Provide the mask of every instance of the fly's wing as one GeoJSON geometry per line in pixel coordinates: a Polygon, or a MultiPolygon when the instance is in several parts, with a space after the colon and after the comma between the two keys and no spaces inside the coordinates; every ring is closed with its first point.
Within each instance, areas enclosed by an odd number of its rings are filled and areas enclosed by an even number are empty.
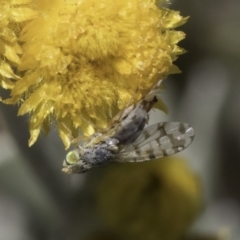
{"type": "Polygon", "coordinates": [[[132,105],[127,108],[123,110],[114,118],[113,119],[111,124],[107,132],[108,136],[113,137],[111,138],[116,138],[123,144],[127,144],[132,142],[136,140],[141,133],[143,129],[145,126],[146,120],[148,113],[156,102],[157,102],[157,96],[159,93],[159,86],[161,85],[162,81],[163,80],[159,80],[158,82],[149,92],[143,99],[136,104],[132,105]]]}
{"type": "MultiPolygon", "coordinates": [[[[126,108],[121,111],[112,119],[110,124],[111,126],[112,127],[116,125],[127,117],[131,111],[132,112],[135,109],[138,104],[134,105],[132,105],[126,108]]],[[[155,84],[146,96],[141,100],[139,104],[144,100],[144,101],[151,102],[153,100],[154,96],[158,95],[159,91],[159,88],[162,83],[163,79],[160,80],[156,83],[158,84],[155,84]]]]}
{"type": "Polygon", "coordinates": [[[194,138],[194,130],[189,124],[176,122],[166,122],[162,123],[159,123],[148,127],[144,129],[142,133],[136,141],[130,144],[125,147],[116,155],[116,161],[123,162],[139,162],[153,159],[171,155],[181,151],[190,145],[194,138]]]}
{"type": "MultiPolygon", "coordinates": [[[[142,103],[145,102],[152,102],[155,96],[156,96],[159,94],[160,90],[159,88],[162,83],[163,79],[160,80],[156,83],[149,92],[140,102],[135,105],[132,105],[124,109],[117,114],[112,120],[110,125],[112,126],[109,128],[113,128],[127,118],[130,113],[136,111],[136,107],[137,108],[140,106],[138,105],[142,106],[142,103]]],[[[149,111],[151,108],[153,104],[152,103],[150,107],[148,106],[149,109],[146,109],[149,111]]]]}

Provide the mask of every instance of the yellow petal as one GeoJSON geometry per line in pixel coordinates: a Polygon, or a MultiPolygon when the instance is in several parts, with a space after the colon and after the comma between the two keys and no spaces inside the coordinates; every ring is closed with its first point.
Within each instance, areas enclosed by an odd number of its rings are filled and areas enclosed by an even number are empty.
{"type": "Polygon", "coordinates": [[[38,14],[37,11],[34,10],[26,7],[21,7],[19,8],[12,8],[10,12],[11,16],[10,17],[12,21],[17,22],[21,22],[29,20],[34,18],[37,17],[38,14]]]}
{"type": "Polygon", "coordinates": [[[163,18],[161,21],[161,22],[163,25],[165,27],[169,29],[178,27],[182,25],[187,21],[189,17],[187,17],[183,18],[178,11],[168,10],[170,9],[164,9],[164,13],[163,18]]]}
{"type": "Polygon", "coordinates": [[[181,73],[181,71],[177,66],[173,64],[170,70],[171,75],[172,74],[176,74],[181,73]]]}
{"type": "Polygon", "coordinates": [[[22,4],[26,4],[32,2],[32,0],[10,0],[9,2],[13,5],[18,4],[18,5],[22,4]]]}
{"type": "Polygon", "coordinates": [[[168,114],[168,108],[164,101],[163,100],[159,100],[154,106],[154,108],[156,108],[162,111],[166,114],[168,114]]]}
{"type": "Polygon", "coordinates": [[[4,76],[3,77],[16,79],[20,79],[20,77],[14,74],[12,68],[6,63],[2,61],[0,63],[0,75],[4,76]]]}
{"type": "Polygon", "coordinates": [[[33,72],[28,72],[28,74],[25,74],[25,75],[22,79],[17,82],[16,83],[12,91],[12,95],[19,95],[28,90],[31,86],[36,84],[40,82],[41,81],[43,77],[40,75],[39,71],[35,71],[33,72]]]}
{"type": "Polygon", "coordinates": [[[16,41],[17,39],[15,34],[12,29],[10,29],[5,26],[0,26],[0,38],[1,38],[8,42],[12,42],[11,43],[16,41]]]}
{"type": "Polygon", "coordinates": [[[30,129],[30,138],[28,142],[28,145],[31,146],[35,143],[40,133],[40,129],[30,129]]]}
{"type": "Polygon", "coordinates": [[[20,59],[18,55],[18,52],[17,52],[15,47],[7,45],[5,47],[5,52],[4,54],[6,58],[14,63],[18,64],[20,63],[20,59]]]}

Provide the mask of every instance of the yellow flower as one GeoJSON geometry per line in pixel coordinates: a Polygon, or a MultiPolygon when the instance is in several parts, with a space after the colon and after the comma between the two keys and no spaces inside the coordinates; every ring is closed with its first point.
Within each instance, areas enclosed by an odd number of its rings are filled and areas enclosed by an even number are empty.
{"type": "Polygon", "coordinates": [[[139,240],[156,240],[160,239],[169,240],[174,240],[181,239],[202,208],[202,195],[198,177],[190,171],[183,159],[174,156],[142,163],[134,163],[118,164],[108,167],[104,176],[100,183],[97,196],[100,213],[101,213],[110,229],[116,232],[122,233],[126,239],[139,240]]]}
{"type": "Polygon", "coordinates": [[[19,55],[23,53],[21,47],[18,43],[18,36],[20,29],[19,23],[25,21],[32,19],[36,16],[36,12],[32,9],[30,9],[25,3],[29,2],[26,0],[17,0],[13,1],[5,0],[0,0],[1,7],[0,8],[0,84],[3,88],[8,89],[13,89],[16,80],[21,78],[14,73],[13,68],[19,66],[21,61],[19,55]]]}
{"type": "MultiPolygon", "coordinates": [[[[85,136],[93,133],[95,128],[105,127],[110,118],[127,105],[138,100],[160,79],[179,70],[172,63],[184,50],[177,46],[178,42],[184,38],[184,33],[172,29],[185,23],[187,19],[180,16],[178,12],[163,8],[158,8],[153,0],[123,0],[119,1],[105,0],[51,0],[14,0],[10,1],[2,1],[8,9],[19,11],[12,19],[8,13],[3,19],[1,25],[14,38],[5,40],[4,35],[0,36],[6,47],[5,53],[1,52],[2,56],[0,71],[2,87],[11,89],[11,97],[2,102],[9,104],[20,104],[19,115],[30,114],[30,136],[29,145],[33,144],[38,137],[41,129],[48,133],[52,122],[56,122],[61,137],[66,147],[70,144],[69,136],[77,136],[80,129],[85,136]],[[17,23],[17,28],[12,28],[13,23],[17,23]],[[9,45],[10,52],[6,52],[9,45]]],[[[5,12],[1,7],[0,13],[5,12]]]]}

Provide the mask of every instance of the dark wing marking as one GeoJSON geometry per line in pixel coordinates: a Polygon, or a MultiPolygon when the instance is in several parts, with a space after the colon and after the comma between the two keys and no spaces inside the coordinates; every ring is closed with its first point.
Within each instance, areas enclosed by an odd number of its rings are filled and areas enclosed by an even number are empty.
{"type": "Polygon", "coordinates": [[[142,133],[137,140],[133,143],[128,145],[121,150],[116,156],[116,161],[123,162],[137,162],[149,160],[166,156],[174,154],[183,150],[190,145],[194,138],[194,130],[189,124],[176,122],[167,122],[163,123],[159,123],[148,127],[144,129],[142,133]]]}

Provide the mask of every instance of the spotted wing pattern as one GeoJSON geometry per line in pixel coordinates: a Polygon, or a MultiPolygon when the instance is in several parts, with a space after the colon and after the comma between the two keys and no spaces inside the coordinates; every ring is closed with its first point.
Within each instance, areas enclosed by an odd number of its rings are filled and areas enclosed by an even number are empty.
{"type": "Polygon", "coordinates": [[[132,105],[127,108],[123,110],[113,119],[110,127],[106,132],[107,137],[116,138],[123,144],[127,144],[132,142],[136,140],[142,131],[145,126],[146,120],[148,113],[152,108],[154,104],[158,101],[158,96],[160,91],[159,87],[163,80],[159,80],[158,82],[142,100],[136,104],[132,105]]]}
{"type": "Polygon", "coordinates": [[[183,150],[190,145],[194,138],[194,130],[189,124],[176,122],[166,122],[162,123],[158,123],[149,127],[145,128],[141,134],[135,142],[126,146],[123,146],[123,148],[116,156],[116,161],[123,162],[139,162],[153,159],[158,158],[174,154],[183,150]]]}

